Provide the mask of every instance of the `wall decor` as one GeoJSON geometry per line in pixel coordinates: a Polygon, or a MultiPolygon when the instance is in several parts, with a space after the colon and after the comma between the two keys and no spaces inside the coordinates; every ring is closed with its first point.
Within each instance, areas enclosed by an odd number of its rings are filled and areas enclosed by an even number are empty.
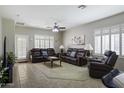
{"type": "Polygon", "coordinates": [[[74,36],[72,39],[72,44],[80,45],[84,45],[85,43],[85,36],[83,35],[81,36],[74,36]]]}

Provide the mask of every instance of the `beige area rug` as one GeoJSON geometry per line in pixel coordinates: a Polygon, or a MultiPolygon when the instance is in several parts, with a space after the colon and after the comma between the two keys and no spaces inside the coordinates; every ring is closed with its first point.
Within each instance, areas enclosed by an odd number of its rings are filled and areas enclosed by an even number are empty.
{"type": "Polygon", "coordinates": [[[88,71],[88,69],[85,65],[85,67],[81,67],[70,64],[63,62],[62,61],[62,65],[60,68],[59,63],[57,60],[55,63],[54,61],[54,65],[52,69],[51,66],[50,62],[46,62],[45,64],[43,63],[39,63],[31,64],[31,66],[35,69],[36,69],[44,74],[47,78],[53,79],[57,79],[72,80],[86,80],[90,79],[88,71]]]}

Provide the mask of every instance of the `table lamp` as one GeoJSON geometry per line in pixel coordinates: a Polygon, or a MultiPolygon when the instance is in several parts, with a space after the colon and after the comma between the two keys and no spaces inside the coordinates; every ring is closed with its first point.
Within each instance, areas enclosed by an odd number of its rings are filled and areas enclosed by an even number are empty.
{"type": "Polygon", "coordinates": [[[59,47],[61,51],[62,54],[63,52],[64,46],[63,45],[59,45],[61,46],[59,47]]]}
{"type": "MultiPolygon", "coordinates": [[[[84,48],[85,50],[89,50],[90,53],[89,56],[93,55],[92,54],[92,52],[93,48],[91,44],[86,44],[84,48]]],[[[88,53],[87,52],[87,54],[88,54],[88,53]]]]}

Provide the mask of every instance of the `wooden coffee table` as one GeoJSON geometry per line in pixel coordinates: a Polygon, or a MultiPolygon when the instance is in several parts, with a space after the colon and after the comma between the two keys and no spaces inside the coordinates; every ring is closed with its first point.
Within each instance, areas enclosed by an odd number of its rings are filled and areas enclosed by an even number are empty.
{"type": "MultiPolygon", "coordinates": [[[[57,60],[60,60],[59,58],[54,56],[50,56],[49,58],[48,56],[48,61],[49,59],[51,63],[51,67],[53,67],[53,62],[57,60]]],[[[60,67],[61,65],[61,61],[60,62],[60,67]]]]}

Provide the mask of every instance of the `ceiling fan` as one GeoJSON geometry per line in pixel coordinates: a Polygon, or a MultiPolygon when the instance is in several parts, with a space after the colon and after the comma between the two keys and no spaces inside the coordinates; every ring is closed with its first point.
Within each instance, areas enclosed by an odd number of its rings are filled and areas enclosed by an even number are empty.
{"type": "Polygon", "coordinates": [[[66,27],[61,27],[55,22],[53,27],[47,27],[51,29],[52,29],[53,32],[58,32],[66,30],[66,27]]]}

